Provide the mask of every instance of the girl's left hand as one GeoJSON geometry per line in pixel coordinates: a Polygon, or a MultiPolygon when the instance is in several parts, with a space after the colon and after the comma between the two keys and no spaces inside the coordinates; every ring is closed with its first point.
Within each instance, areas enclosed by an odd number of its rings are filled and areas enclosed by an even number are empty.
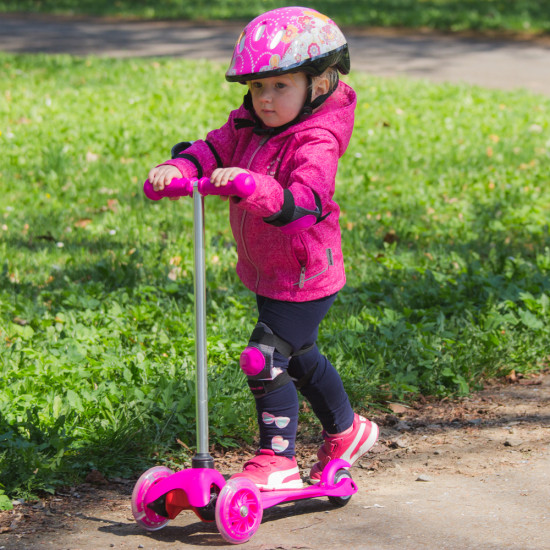
{"type": "Polygon", "coordinates": [[[219,168],[213,171],[210,177],[210,181],[214,186],[218,187],[227,185],[228,182],[233,180],[236,176],[242,173],[248,174],[248,171],[240,168],[234,167],[227,168],[219,168]]]}

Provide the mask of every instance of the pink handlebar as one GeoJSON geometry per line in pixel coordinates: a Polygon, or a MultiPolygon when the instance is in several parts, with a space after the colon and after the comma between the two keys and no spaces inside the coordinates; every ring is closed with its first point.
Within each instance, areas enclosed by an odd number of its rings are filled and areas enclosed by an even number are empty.
{"type": "Polygon", "coordinates": [[[165,186],[162,191],[156,191],[148,180],[145,181],[144,186],[144,194],[150,199],[156,201],[166,197],[176,197],[191,196],[193,192],[193,180],[186,178],[174,178],[168,186],[165,186]]]}
{"type": "Polygon", "coordinates": [[[200,194],[204,196],[209,195],[229,196],[234,195],[243,198],[250,196],[254,192],[256,184],[253,178],[250,174],[242,173],[236,176],[233,180],[228,182],[227,185],[217,187],[211,183],[208,178],[195,179],[181,178],[176,178],[172,179],[171,183],[161,191],[155,191],[148,179],[144,184],[144,192],[147,197],[152,200],[157,201],[165,197],[177,197],[192,196],[195,184],[200,194]]]}
{"type": "Polygon", "coordinates": [[[256,185],[254,178],[249,173],[240,173],[232,180],[227,183],[227,185],[217,187],[212,184],[208,178],[201,178],[198,182],[198,191],[204,196],[208,195],[229,196],[233,195],[238,197],[245,198],[249,196],[254,192],[256,185]]]}

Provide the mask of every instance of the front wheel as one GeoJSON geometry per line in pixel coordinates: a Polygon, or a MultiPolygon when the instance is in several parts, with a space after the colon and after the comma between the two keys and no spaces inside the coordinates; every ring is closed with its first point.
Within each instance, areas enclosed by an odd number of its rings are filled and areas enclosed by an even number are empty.
{"type": "Polygon", "coordinates": [[[253,482],[245,478],[238,478],[229,480],[220,493],[217,500],[215,515],[217,527],[223,538],[229,543],[238,544],[248,541],[257,530],[262,520],[263,514],[260,492],[253,482]]]}
{"type": "MultiPolygon", "coordinates": [[[[334,506],[339,507],[343,507],[350,502],[352,494],[347,496],[342,496],[338,497],[334,496],[329,496],[328,499],[334,506]]],[[[333,485],[337,485],[342,479],[352,479],[352,477],[348,470],[344,469],[339,469],[336,473],[334,477],[333,485]]]]}
{"type": "Polygon", "coordinates": [[[131,504],[133,516],[139,525],[149,531],[155,531],[161,529],[169,522],[169,518],[161,516],[145,506],[145,499],[149,489],[163,479],[173,474],[169,468],[162,466],[156,466],[144,472],[138,480],[133,490],[131,504]]]}

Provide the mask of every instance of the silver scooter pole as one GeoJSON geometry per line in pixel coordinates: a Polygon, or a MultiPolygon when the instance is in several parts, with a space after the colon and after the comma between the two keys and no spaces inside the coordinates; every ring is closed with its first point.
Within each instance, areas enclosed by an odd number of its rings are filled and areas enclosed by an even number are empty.
{"type": "MultiPolygon", "coordinates": [[[[197,442],[197,452],[192,459],[192,468],[214,468],[214,461],[209,452],[208,406],[207,361],[205,264],[204,211],[204,195],[235,196],[242,198],[246,198],[254,192],[256,185],[255,181],[248,173],[244,172],[222,186],[213,185],[208,178],[195,179],[191,178],[174,178],[169,185],[160,190],[155,190],[149,179],[144,182],[144,193],[149,199],[157,201],[165,197],[174,197],[193,196],[194,291],[195,325],[196,394],[197,442]]],[[[172,149],[172,158],[174,158],[174,149],[181,145],[188,147],[191,143],[185,142],[172,149]]]]}
{"type": "Polygon", "coordinates": [[[206,305],[205,262],[204,209],[204,198],[198,190],[196,180],[193,191],[193,233],[194,255],[194,296],[195,318],[195,348],[196,370],[196,407],[197,429],[197,452],[192,459],[192,468],[214,468],[214,461],[209,452],[208,399],[207,366],[206,305]]]}

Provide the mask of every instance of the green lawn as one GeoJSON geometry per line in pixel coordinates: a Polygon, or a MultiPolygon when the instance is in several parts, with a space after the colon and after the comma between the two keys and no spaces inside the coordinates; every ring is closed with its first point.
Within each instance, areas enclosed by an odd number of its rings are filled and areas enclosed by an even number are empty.
{"type": "MultiPolygon", "coordinates": [[[[174,142],[203,136],[208,129],[222,124],[229,110],[241,103],[242,87],[224,83],[222,66],[181,60],[124,60],[0,54],[0,189],[0,483],[10,496],[26,496],[72,481],[96,467],[108,475],[130,475],[154,461],[183,464],[190,454],[174,442],[176,437],[193,448],[195,432],[191,230],[192,216],[190,201],[150,203],[140,189],[149,168],[165,159],[174,142]]],[[[349,281],[323,325],[321,346],[341,372],[355,409],[383,407],[387,399],[409,399],[421,393],[441,396],[466,394],[488,377],[537,369],[546,364],[550,340],[550,258],[548,224],[550,212],[550,99],[525,92],[505,92],[400,79],[382,79],[354,73],[348,80],[359,94],[356,131],[338,174],[337,198],[342,208],[343,241],[349,281]]],[[[212,443],[234,445],[233,433],[250,442],[254,434],[253,405],[237,360],[254,322],[254,298],[240,284],[234,272],[236,256],[224,201],[207,198],[207,284],[212,443]]],[[[305,412],[304,425],[319,429],[305,412]]]]}
{"type": "MultiPolygon", "coordinates": [[[[501,31],[529,33],[550,32],[550,0],[316,0],[306,4],[332,17],[338,24],[345,25],[427,28],[456,31],[472,30],[479,31],[501,31]]],[[[105,0],[0,0],[0,11],[17,11],[45,13],[148,18],[171,18],[197,20],[224,19],[248,20],[267,10],[286,5],[296,5],[292,0],[199,0],[192,3],[188,0],[140,1],[118,0],[114,2],[105,0]]]]}

